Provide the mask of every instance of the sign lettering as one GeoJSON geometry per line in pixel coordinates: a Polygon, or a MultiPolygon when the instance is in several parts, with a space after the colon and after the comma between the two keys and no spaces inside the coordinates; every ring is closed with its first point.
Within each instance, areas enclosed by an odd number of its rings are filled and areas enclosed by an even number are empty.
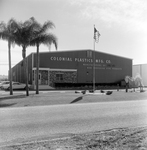
{"type": "MultiPolygon", "coordinates": [[[[66,61],[71,62],[75,61],[76,62],[89,63],[93,63],[93,59],[87,58],[74,58],[74,59],[70,57],[57,57],[54,56],[50,57],[50,60],[53,61],[66,61]]],[[[96,59],[95,58],[95,63],[100,64],[105,64],[103,63],[110,64],[111,64],[111,61],[110,60],[96,59]]]]}

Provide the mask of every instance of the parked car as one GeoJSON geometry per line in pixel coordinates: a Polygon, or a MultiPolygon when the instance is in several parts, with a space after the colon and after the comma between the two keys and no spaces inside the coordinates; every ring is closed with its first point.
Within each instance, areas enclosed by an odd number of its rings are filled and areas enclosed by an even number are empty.
{"type": "Polygon", "coordinates": [[[10,81],[2,81],[0,84],[0,88],[1,90],[3,85],[7,85],[10,84],[10,81]]]}
{"type": "MultiPolygon", "coordinates": [[[[26,84],[18,82],[12,82],[12,89],[14,90],[18,89],[17,90],[21,89],[25,89],[26,88],[26,84]]],[[[4,84],[1,88],[5,90],[10,90],[10,84],[4,84]]],[[[29,89],[31,85],[28,85],[29,89]]]]}

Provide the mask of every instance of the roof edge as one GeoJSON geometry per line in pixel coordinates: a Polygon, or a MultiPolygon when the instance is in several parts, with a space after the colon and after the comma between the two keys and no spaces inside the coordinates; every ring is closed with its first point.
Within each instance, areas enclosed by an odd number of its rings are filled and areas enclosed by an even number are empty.
{"type": "MultiPolygon", "coordinates": [[[[89,49],[81,49],[77,50],[65,50],[55,51],[51,51],[39,52],[42,53],[54,53],[67,52],[72,52],[83,51],[87,51],[88,50],[97,52],[110,55],[113,56],[115,56],[128,59],[132,60],[134,59],[130,58],[118,55],[108,53],[100,51],[89,49]]],[[[34,52],[30,54],[34,54],[37,52],[34,52]]]]}

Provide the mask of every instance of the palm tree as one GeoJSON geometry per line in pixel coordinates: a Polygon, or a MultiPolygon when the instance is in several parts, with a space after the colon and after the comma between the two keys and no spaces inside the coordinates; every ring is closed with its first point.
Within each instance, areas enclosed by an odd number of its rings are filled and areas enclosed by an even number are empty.
{"type": "Polygon", "coordinates": [[[32,20],[32,18],[30,18],[30,19],[24,22],[19,22],[17,28],[16,32],[15,33],[15,37],[16,37],[15,41],[17,45],[22,46],[22,56],[24,61],[24,65],[26,78],[26,95],[29,96],[28,81],[28,65],[26,57],[26,49],[29,45],[30,47],[30,41],[32,40],[37,23],[36,25],[32,20]]]}
{"type": "Polygon", "coordinates": [[[10,95],[13,95],[12,82],[12,76],[11,61],[11,44],[15,43],[15,38],[14,34],[16,31],[16,25],[17,25],[15,20],[14,19],[10,19],[6,25],[4,22],[1,22],[0,25],[0,38],[4,40],[8,41],[8,52],[9,68],[9,72],[10,88],[10,95]]]}
{"type": "Polygon", "coordinates": [[[53,29],[51,28],[55,27],[53,23],[50,21],[45,22],[43,25],[40,25],[33,17],[32,20],[36,26],[38,28],[34,28],[34,34],[33,38],[30,43],[30,45],[34,46],[34,44],[37,48],[37,53],[36,68],[36,94],[39,94],[39,82],[38,84],[39,76],[39,46],[42,44],[49,46],[52,44],[54,44],[56,49],[57,49],[57,40],[56,36],[50,33],[46,33],[48,29],[53,29]]]}

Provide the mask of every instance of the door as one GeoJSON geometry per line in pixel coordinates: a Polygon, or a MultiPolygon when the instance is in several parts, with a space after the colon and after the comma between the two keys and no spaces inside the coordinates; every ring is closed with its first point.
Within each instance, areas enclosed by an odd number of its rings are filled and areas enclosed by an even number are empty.
{"type": "Polygon", "coordinates": [[[39,73],[38,82],[40,86],[41,84],[41,73],[39,73]]]}
{"type": "Polygon", "coordinates": [[[91,69],[88,70],[87,68],[86,77],[86,83],[93,83],[93,74],[92,69],[90,70],[91,69]]]}

